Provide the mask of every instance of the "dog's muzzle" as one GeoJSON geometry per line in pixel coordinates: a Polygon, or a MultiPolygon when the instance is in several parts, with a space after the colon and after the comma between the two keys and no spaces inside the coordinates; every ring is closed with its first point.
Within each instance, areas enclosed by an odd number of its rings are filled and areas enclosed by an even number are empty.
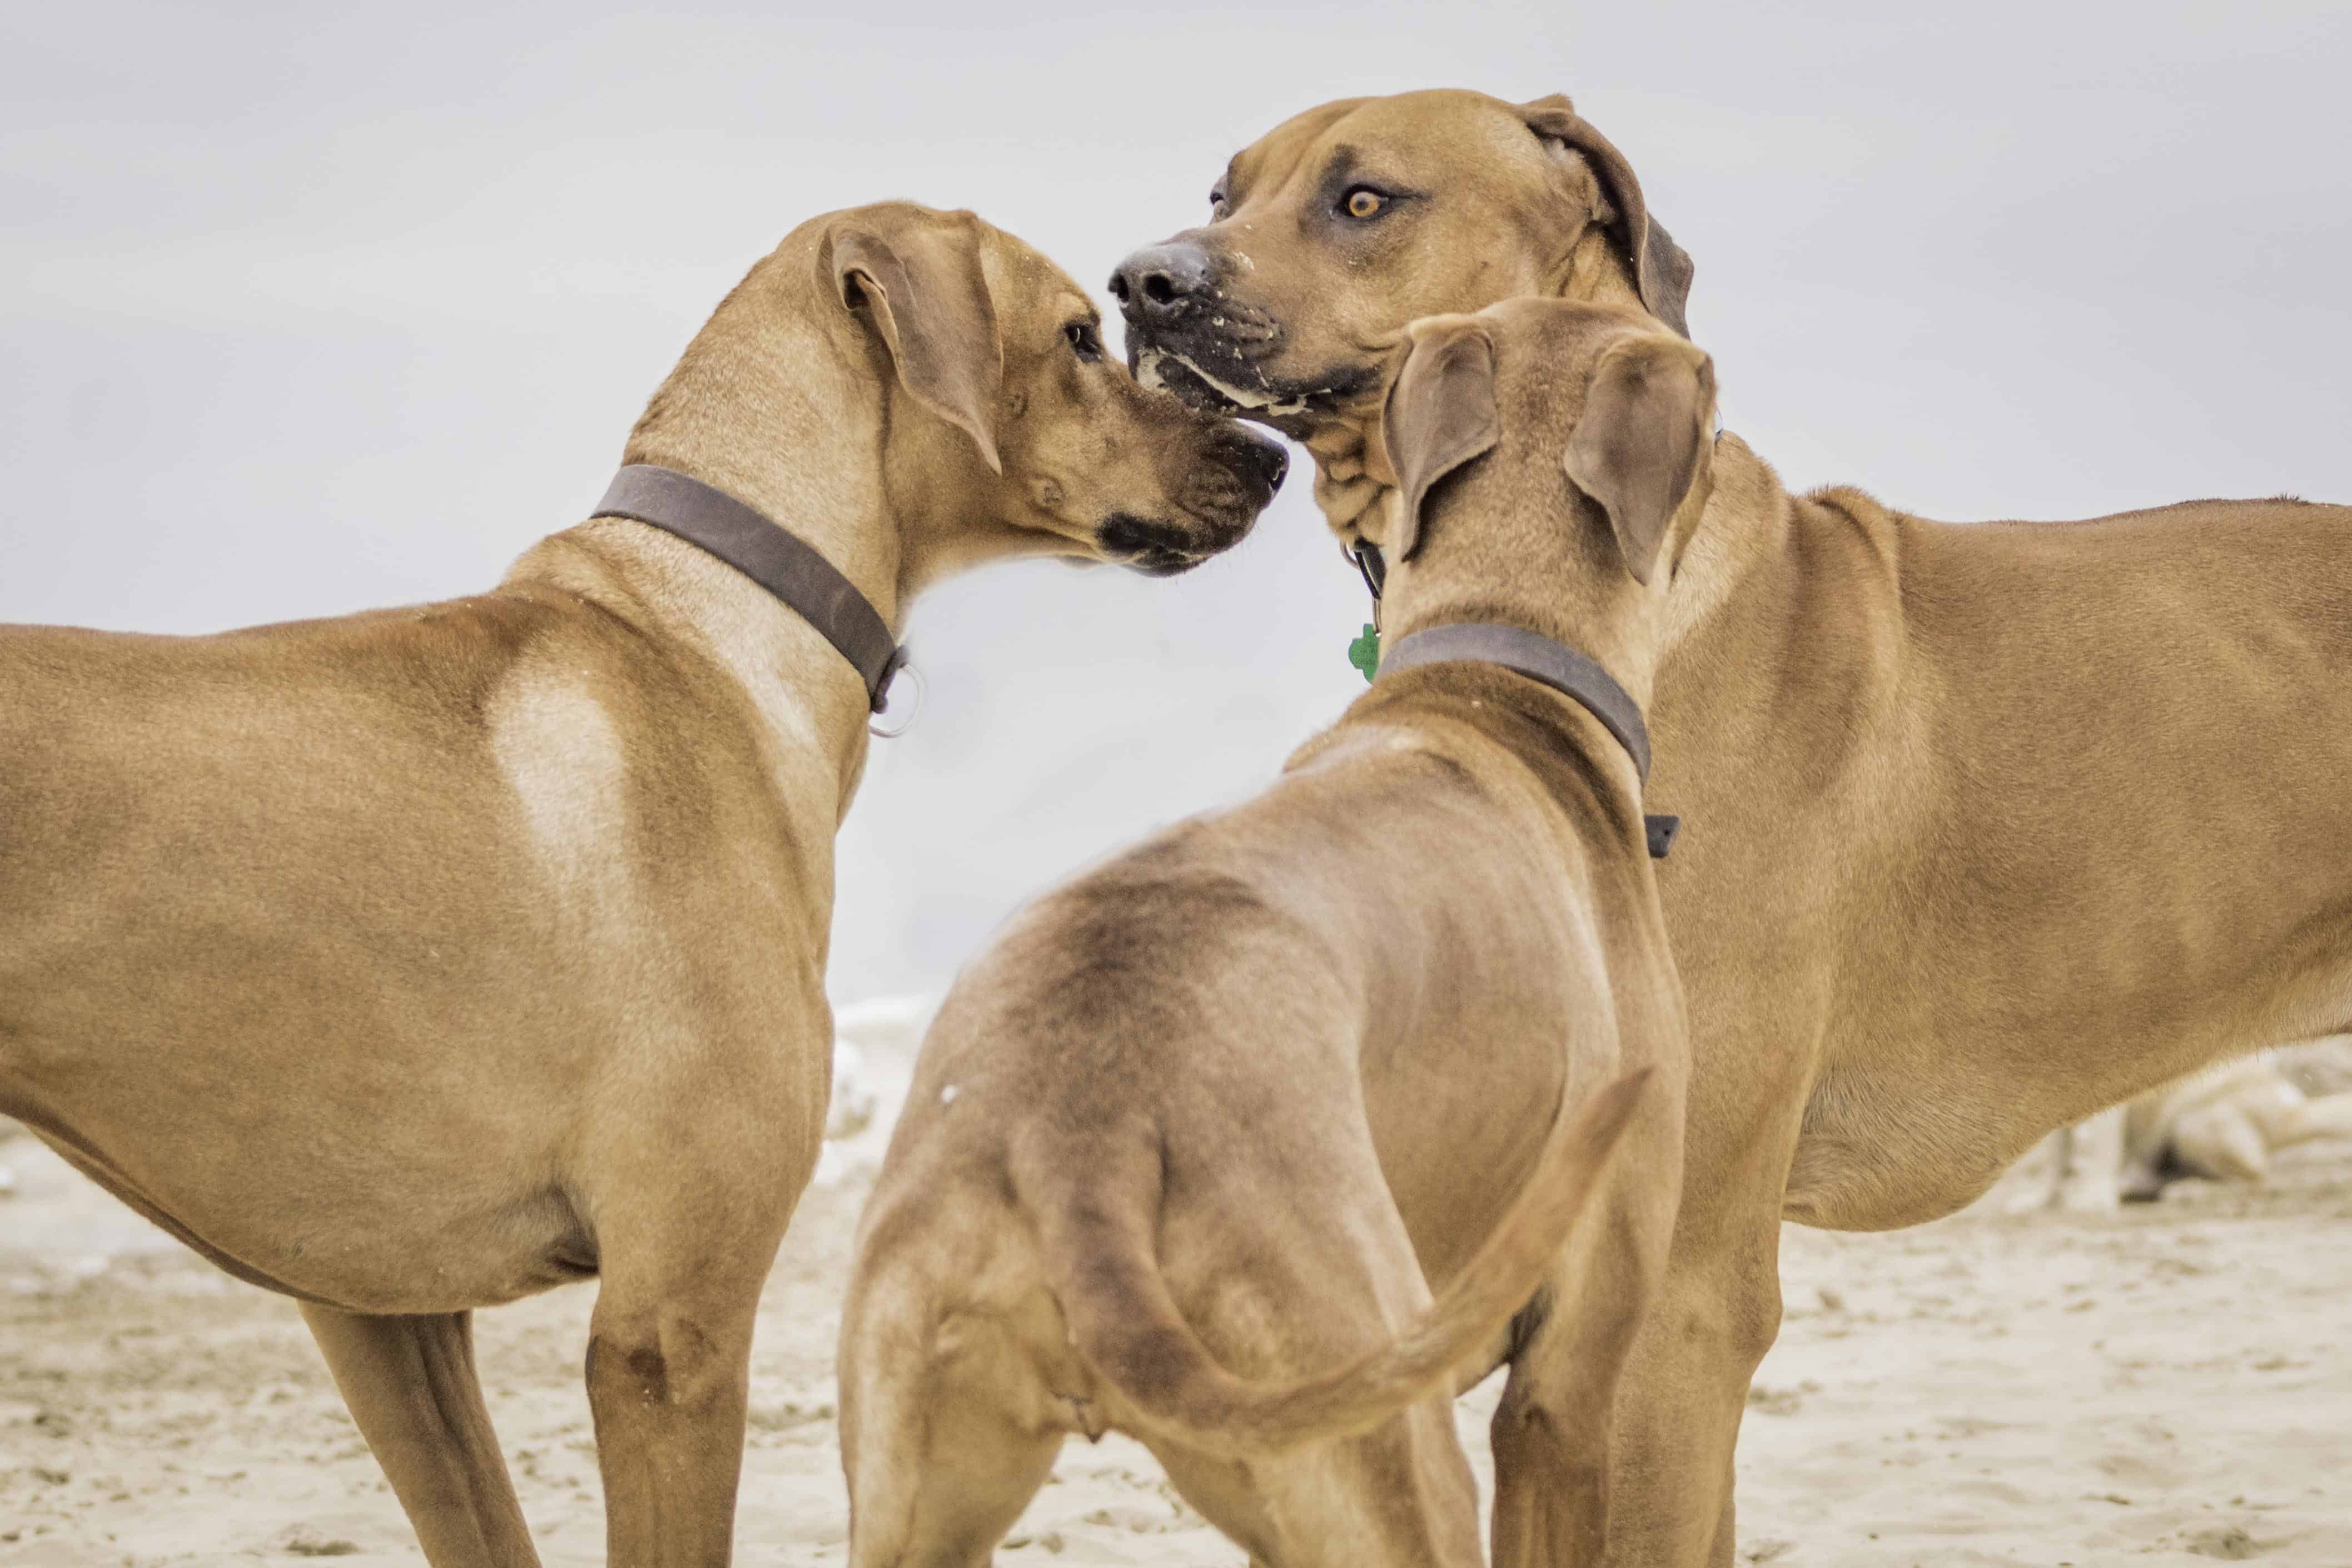
{"type": "Polygon", "coordinates": [[[1121,511],[1106,517],[1097,531],[1097,543],[1106,555],[1146,575],[1167,576],[1186,570],[1240,542],[1280,488],[1288,469],[1288,455],[1279,442],[1240,424],[1228,423],[1215,433],[1207,459],[1188,475],[1178,500],[1185,517],[1181,521],[1157,520],[1121,511]]]}
{"type": "Polygon", "coordinates": [[[1230,269],[1212,249],[1181,238],[1134,252],[1114,273],[1108,286],[1125,317],[1129,364],[1141,384],[1168,392],[1195,409],[1253,419],[1302,440],[1379,386],[1382,373],[1379,364],[1345,365],[1302,377],[1279,375],[1269,369],[1290,340],[1285,327],[1269,312],[1234,296],[1230,269]]]}
{"type": "Polygon", "coordinates": [[[1265,371],[1264,363],[1280,349],[1284,333],[1270,315],[1232,297],[1223,268],[1207,250],[1192,241],[1177,240],[1137,251],[1118,267],[1108,284],[1126,320],[1129,366],[1145,385],[1171,392],[1193,408],[1273,417],[1306,413],[1305,394],[1276,383],[1265,371]]]}

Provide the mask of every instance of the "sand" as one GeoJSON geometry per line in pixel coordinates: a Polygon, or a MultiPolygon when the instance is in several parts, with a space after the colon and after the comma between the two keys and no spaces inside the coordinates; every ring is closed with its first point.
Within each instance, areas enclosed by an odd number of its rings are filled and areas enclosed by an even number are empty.
{"type": "MultiPolygon", "coordinates": [[[[1789,1228],[1784,1251],[1787,1327],[1760,1375],[1742,1437],[1740,1561],[1792,1568],[1899,1565],[2200,1564],[2218,1558],[2336,1568],[2352,1564],[2352,1151],[2296,1150],[2262,1189],[2183,1184],[2161,1205],[2109,1218],[2000,1215],[1995,1204],[1894,1236],[1845,1236],[1789,1228]]],[[[420,1563],[408,1529],[287,1301],[226,1280],[73,1175],[27,1139],[0,1145],[18,1190],[0,1199],[0,1565],[109,1565],[340,1556],[361,1563],[420,1563]]],[[[833,1563],[843,1557],[845,1504],[831,1415],[835,1295],[867,1175],[853,1151],[804,1201],[763,1298],[738,1541],[743,1564],[833,1563]]],[[[550,1567],[603,1562],[597,1473],[578,1372],[592,1291],[580,1287],[481,1315],[478,1338],[491,1404],[528,1513],[550,1567]]],[[[1242,1555],[1175,1500],[1145,1451],[1118,1438],[1073,1447],[1000,1557],[1006,1564],[1238,1564],[1242,1555]]],[[[1482,1469],[1492,1383],[1461,1402],[1462,1428],[1482,1469]]]]}

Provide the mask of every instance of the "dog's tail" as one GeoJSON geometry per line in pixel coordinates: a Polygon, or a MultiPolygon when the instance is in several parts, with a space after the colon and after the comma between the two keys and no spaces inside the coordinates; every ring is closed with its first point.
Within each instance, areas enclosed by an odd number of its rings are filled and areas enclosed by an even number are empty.
{"type": "Polygon", "coordinates": [[[1564,1100],[1534,1174],[1501,1222],[1425,1313],[1391,1343],[1325,1373],[1289,1382],[1251,1382],[1221,1365],[1186,1322],[1158,1266],[1154,1245],[1160,1194],[1158,1150],[1125,1172],[1097,1163],[1064,1171],[1053,1200],[1038,1216],[1047,1273],[1078,1352],[1135,1406],[1146,1421],[1193,1448],[1235,1459],[1360,1434],[1427,1396],[1454,1370],[1502,1331],[1535,1293],[1597,1190],[1653,1074],[1647,1067],[1618,1080],[1572,1113],[1564,1100]]]}

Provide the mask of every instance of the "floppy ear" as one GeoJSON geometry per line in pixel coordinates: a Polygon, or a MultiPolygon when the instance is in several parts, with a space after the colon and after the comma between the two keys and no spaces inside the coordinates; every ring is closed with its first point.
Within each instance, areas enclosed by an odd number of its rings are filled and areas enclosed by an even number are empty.
{"type": "Polygon", "coordinates": [[[1621,342],[1601,356],[1562,463],[1572,484],[1604,507],[1626,565],[1639,583],[1649,583],[1668,526],[1689,493],[1704,450],[1715,391],[1711,359],[1687,343],[1651,337],[1621,342]]]}
{"type": "Polygon", "coordinates": [[[1429,490],[1443,477],[1494,447],[1497,437],[1492,345],[1482,326],[1469,318],[1455,318],[1424,328],[1411,329],[1410,345],[1384,401],[1381,437],[1398,481],[1397,537],[1390,541],[1391,562],[1407,560],[1420,546],[1422,509],[1429,490]]]}
{"type": "Polygon", "coordinates": [[[901,385],[918,402],[970,434],[992,471],[1003,472],[995,439],[995,415],[1003,383],[1003,359],[996,319],[982,271],[978,223],[969,215],[886,210],[864,213],[835,226],[830,234],[833,274],[843,304],[853,311],[864,309],[889,350],[901,385]]]}
{"type": "Polygon", "coordinates": [[[1640,183],[1623,155],[1591,124],[1576,114],[1567,95],[1557,94],[1519,106],[1520,111],[1538,136],[1579,152],[1591,168],[1614,212],[1612,226],[1622,256],[1633,272],[1643,306],[1654,317],[1687,339],[1685,305],[1695,268],[1691,258],[1649,214],[1640,183]]]}

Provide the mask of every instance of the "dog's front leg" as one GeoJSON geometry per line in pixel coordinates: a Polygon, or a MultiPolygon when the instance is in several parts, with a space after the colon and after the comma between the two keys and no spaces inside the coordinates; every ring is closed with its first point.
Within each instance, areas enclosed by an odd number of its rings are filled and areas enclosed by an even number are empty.
{"type": "Polygon", "coordinates": [[[1625,1568],[1731,1568],[1734,1550],[1733,1453],[1753,1374],[1776,1336],[1781,1312],[1777,1261],[1779,1216],[1768,1211],[1702,1249],[1679,1235],[1656,1301],[1639,1328],[1615,1401],[1609,1444],[1607,1553],[1599,1560],[1625,1568]]]}
{"type": "Polygon", "coordinates": [[[663,1271],[617,1270],[608,1249],[605,1274],[592,1319],[586,1379],[604,1487],[610,1568],[725,1568],[730,1558],[733,1518],[746,1429],[750,1354],[764,1263],[749,1270],[722,1267],[716,1259],[701,1270],[665,1278],[663,1271]]]}
{"type": "Polygon", "coordinates": [[[469,1312],[401,1317],[362,1315],[305,1302],[301,1311],[355,1421],[401,1500],[432,1568],[538,1568],[539,1563],[484,1405],[473,1356],[469,1312]]]}
{"type": "Polygon", "coordinates": [[[1633,1345],[1660,1289],[1674,1234],[1682,1166],[1683,1108],[1679,1092],[1649,1107],[1621,1154],[1600,1214],[1559,1261],[1548,1287],[1521,1320],[1523,1337],[1512,1354],[1507,1389],[1489,1428],[1496,1479],[1493,1510],[1493,1560],[1498,1568],[1564,1568],[1603,1562],[1612,1477],[1612,1413],[1633,1345]]]}
{"type": "Polygon", "coordinates": [[[1627,1345],[1602,1351],[1598,1362],[1579,1363],[1574,1343],[1592,1338],[1566,1328],[1555,1335],[1549,1322],[1512,1363],[1505,1392],[1489,1427],[1495,1471],[1491,1545],[1496,1568],[1562,1568],[1601,1562],[1608,1511],[1607,1443],[1611,1431],[1611,1397],[1627,1345]]]}

